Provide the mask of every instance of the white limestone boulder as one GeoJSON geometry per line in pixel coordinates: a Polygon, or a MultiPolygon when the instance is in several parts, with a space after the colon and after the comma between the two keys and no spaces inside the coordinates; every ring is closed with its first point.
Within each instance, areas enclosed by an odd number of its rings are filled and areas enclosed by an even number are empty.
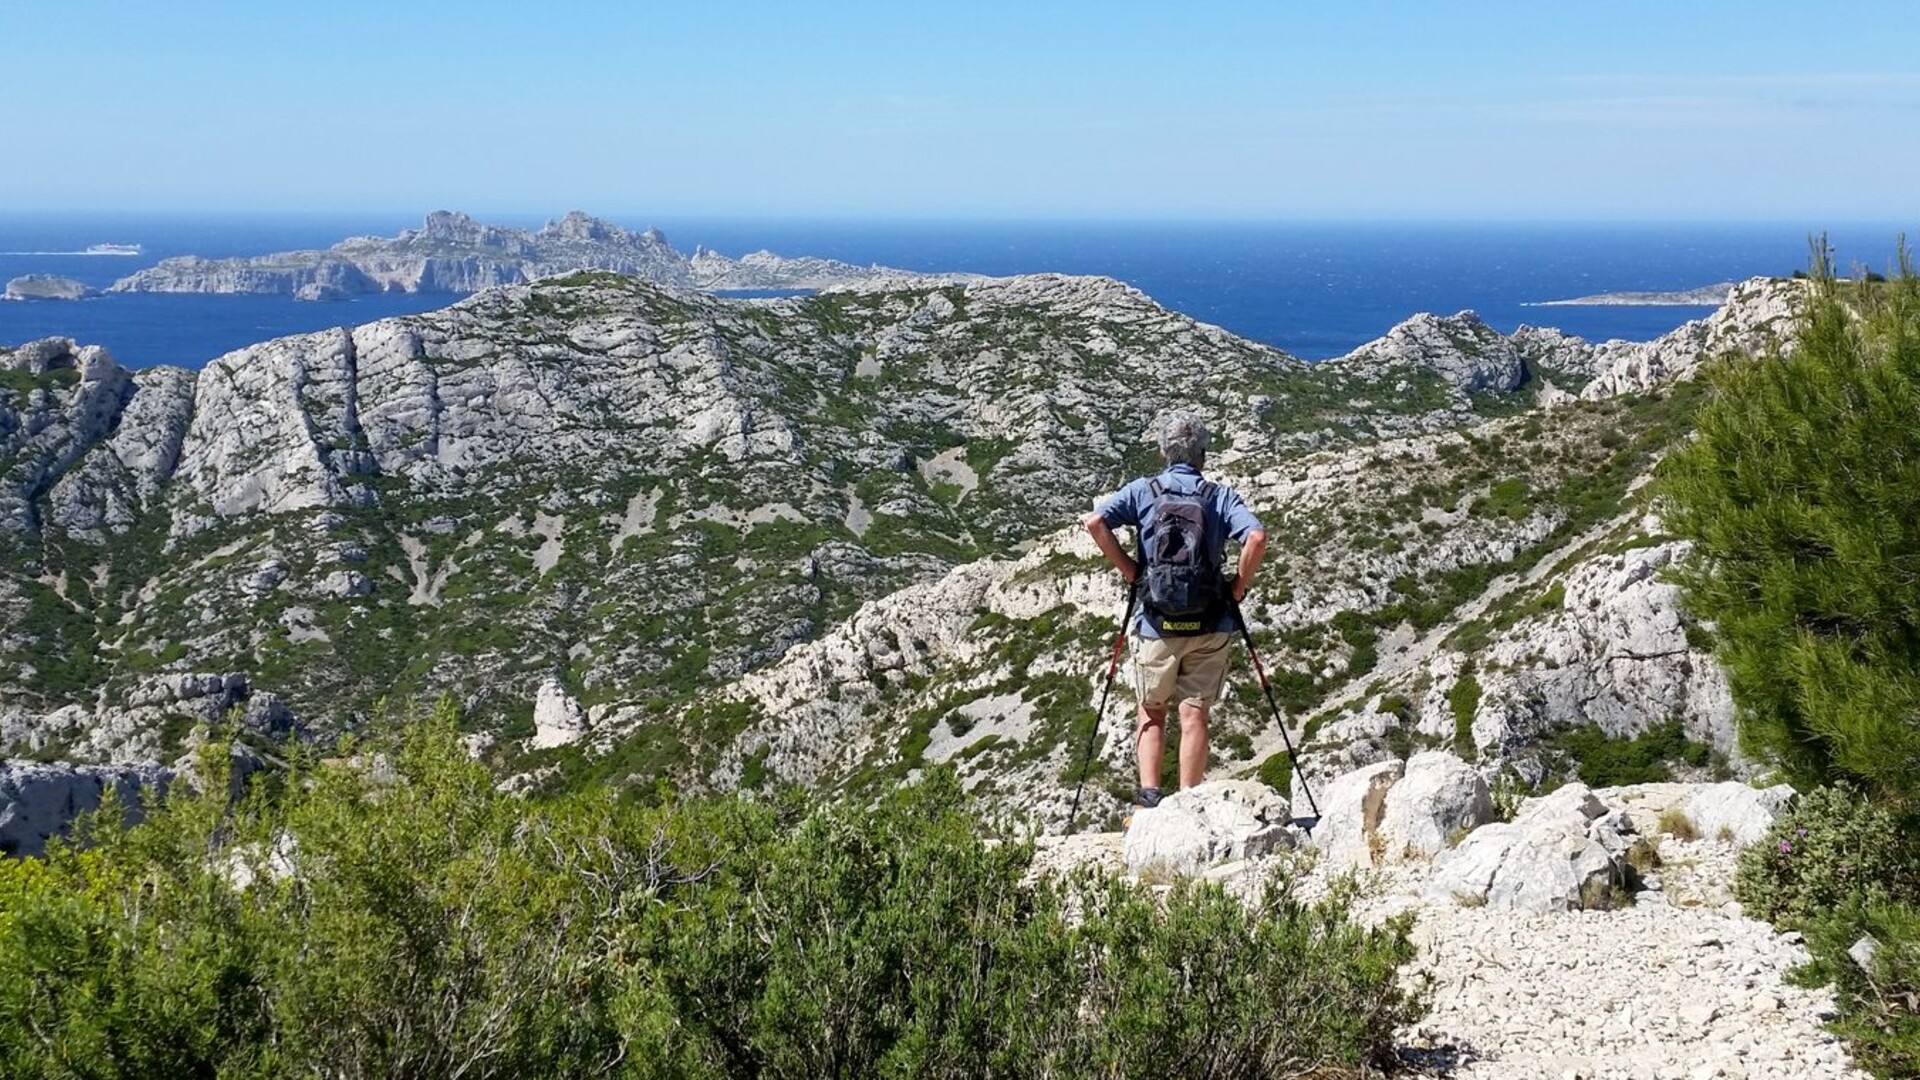
{"type": "Polygon", "coordinates": [[[220,863],[230,886],[237,891],[244,891],[259,881],[281,882],[293,878],[298,871],[299,843],[291,834],[281,833],[268,845],[253,843],[242,844],[226,852],[220,863]]]}
{"type": "Polygon", "coordinates": [[[1406,762],[1403,776],[1388,789],[1378,827],[1382,854],[1387,861],[1428,860],[1475,828],[1493,821],[1495,814],[1489,786],[1477,770],[1454,755],[1441,750],[1416,754],[1406,762]]]}
{"type": "Polygon", "coordinates": [[[1428,895],[1467,906],[1481,906],[1540,913],[1610,907],[1626,880],[1623,856],[1634,832],[1624,810],[1608,806],[1584,785],[1575,783],[1537,800],[1530,800],[1513,822],[1485,825],[1435,859],[1428,895]]]}
{"type": "Polygon", "coordinates": [[[371,595],[374,590],[374,584],[365,574],[354,570],[336,570],[327,575],[320,583],[320,591],[327,596],[343,599],[371,595]]]}
{"type": "Polygon", "coordinates": [[[1294,837],[1289,828],[1292,818],[1287,800],[1267,786],[1255,782],[1225,780],[1206,783],[1168,795],[1158,807],[1136,810],[1126,835],[1123,856],[1129,874],[1156,874],[1193,877],[1223,863],[1255,857],[1294,845],[1294,837]]]}
{"type": "Polygon", "coordinates": [[[1483,906],[1537,913],[1576,910],[1589,906],[1601,906],[1600,899],[1610,890],[1618,872],[1614,859],[1597,843],[1581,835],[1550,830],[1532,831],[1510,823],[1497,823],[1478,830],[1436,862],[1428,895],[1467,906],[1483,906]]]}
{"type": "Polygon", "coordinates": [[[1747,845],[1763,839],[1775,821],[1790,805],[1795,793],[1791,786],[1783,784],[1760,790],[1735,780],[1704,787],[1696,791],[1685,804],[1685,813],[1700,836],[1712,839],[1723,839],[1739,845],[1747,845]]]}
{"type": "Polygon", "coordinates": [[[1378,831],[1385,813],[1389,793],[1404,774],[1405,764],[1397,759],[1373,764],[1338,777],[1318,794],[1320,818],[1312,833],[1312,841],[1329,865],[1337,867],[1372,866],[1385,841],[1378,831]]]}
{"type": "Polygon", "coordinates": [[[535,733],[531,741],[532,749],[546,749],[571,744],[579,741],[586,732],[586,720],[584,712],[578,702],[568,695],[556,678],[548,677],[539,685],[534,706],[535,733]]]}

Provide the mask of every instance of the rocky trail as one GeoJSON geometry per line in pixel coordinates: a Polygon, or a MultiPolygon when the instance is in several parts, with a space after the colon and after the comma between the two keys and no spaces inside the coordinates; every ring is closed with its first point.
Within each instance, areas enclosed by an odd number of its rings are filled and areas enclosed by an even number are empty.
{"type": "Polygon", "coordinates": [[[1483,792],[1455,758],[1427,753],[1397,772],[1376,767],[1339,778],[1325,794],[1322,823],[1310,837],[1289,826],[1286,801],[1256,784],[1222,780],[1175,794],[1154,811],[1137,811],[1129,831],[1043,840],[1038,865],[1056,867],[1092,862],[1152,883],[1197,876],[1250,898],[1276,875],[1292,879],[1301,898],[1324,896],[1335,881],[1353,873],[1361,886],[1355,916],[1370,923],[1411,913],[1419,955],[1405,977],[1429,981],[1431,1012],[1400,1037],[1399,1054],[1409,1074],[1465,1080],[1692,1080],[1710,1078],[1865,1078],[1823,1022],[1834,1014],[1830,992],[1791,986],[1787,974],[1808,957],[1799,937],[1743,915],[1731,892],[1738,846],[1759,839],[1784,801],[1784,789],[1761,791],[1738,784],[1653,784],[1590,791],[1578,783],[1524,803],[1513,822],[1498,824],[1474,808],[1483,792]],[[1660,831],[1658,821],[1685,814],[1699,826],[1700,839],[1684,839],[1660,831]],[[1453,837],[1423,851],[1421,838],[1437,828],[1453,837]],[[1631,880],[1634,891],[1595,890],[1595,882],[1631,880]],[[1634,847],[1645,873],[1626,870],[1626,849],[1634,847]]]}
{"type": "MultiPolygon", "coordinates": [[[[1408,875],[1375,902],[1384,910],[1412,910],[1418,918],[1415,938],[1422,948],[1420,967],[1434,978],[1433,1011],[1417,1030],[1407,1033],[1403,1054],[1438,1075],[1466,1080],[1763,1078],[1865,1077],[1848,1065],[1843,1045],[1821,1025],[1833,1008],[1829,993],[1787,985],[1784,975],[1807,957],[1797,938],[1737,914],[1737,905],[1708,906],[1689,896],[1648,889],[1623,910],[1528,914],[1420,899],[1418,875],[1408,875]]],[[[1723,889],[1732,875],[1731,844],[1701,840],[1702,877],[1723,889]]]]}

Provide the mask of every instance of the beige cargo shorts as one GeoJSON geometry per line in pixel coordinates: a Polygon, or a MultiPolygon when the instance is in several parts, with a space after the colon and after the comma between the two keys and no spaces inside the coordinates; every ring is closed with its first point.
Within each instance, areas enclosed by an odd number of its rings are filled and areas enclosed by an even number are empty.
{"type": "Polygon", "coordinates": [[[1141,704],[1154,711],[1165,707],[1171,702],[1209,707],[1221,693],[1231,656],[1229,632],[1189,636],[1136,639],[1134,658],[1136,689],[1141,704]]]}

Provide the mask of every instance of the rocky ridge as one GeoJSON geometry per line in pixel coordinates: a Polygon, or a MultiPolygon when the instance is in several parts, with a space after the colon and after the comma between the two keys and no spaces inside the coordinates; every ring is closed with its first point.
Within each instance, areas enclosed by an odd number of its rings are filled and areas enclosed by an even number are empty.
{"type": "MultiPolygon", "coordinates": [[[[1481,757],[1490,774],[1531,785],[1568,765],[1538,741],[1557,727],[1603,723],[1609,736],[1632,736],[1681,714],[1688,734],[1738,765],[1724,683],[1708,652],[1691,641],[1673,589],[1651,571],[1682,554],[1633,508],[1632,492],[1691,409],[1688,392],[1624,403],[1586,389],[1592,398],[1557,398],[1552,413],[1492,421],[1472,432],[1414,435],[1288,459],[1286,469],[1258,469],[1259,455],[1223,454],[1221,475],[1262,507],[1281,507],[1266,581],[1247,607],[1270,666],[1279,670],[1301,715],[1320,708],[1307,758],[1310,778],[1450,742],[1458,725],[1447,698],[1468,654],[1452,647],[1492,626],[1511,637],[1490,665],[1481,757]],[[1520,580],[1534,587],[1489,613],[1478,603],[1520,580]],[[1380,686],[1378,670],[1399,661],[1400,682],[1380,686]],[[1372,692],[1346,701],[1344,675],[1372,692]],[[1519,658],[1558,676],[1520,676],[1519,658]]],[[[807,783],[836,784],[923,763],[950,762],[987,794],[1004,790],[1038,820],[1060,820],[1069,800],[1069,732],[1090,713],[1105,666],[1096,647],[1121,606],[1102,564],[1083,535],[1071,528],[1044,540],[1018,561],[961,567],[941,582],[871,603],[838,628],[729,690],[765,719],[749,725],[713,778],[727,784],[761,771],[807,783]]],[[[1764,351],[1791,297],[1753,283],[1710,329],[1694,325],[1638,350],[1605,345],[1584,365],[1562,359],[1554,371],[1620,376],[1623,369],[1694,370],[1682,343],[1705,338],[1764,351]]],[[[1476,349],[1439,353],[1437,368],[1451,385],[1511,385],[1472,319],[1422,319],[1336,364],[1385,381],[1415,366],[1419,341],[1475,341],[1476,349]]],[[[1218,752],[1249,767],[1278,748],[1255,688],[1236,670],[1215,721],[1218,752]]],[[[1118,802],[1131,787],[1124,680],[1104,729],[1095,781],[1118,802]]],[[[1519,340],[1592,349],[1549,332],[1521,331],[1519,340]]]]}
{"type": "MultiPolygon", "coordinates": [[[[1167,311],[1119,282],[1049,275],[948,285],[886,283],[789,300],[728,301],[608,275],[585,274],[485,292],[443,311],[266,343],[217,360],[201,372],[122,369],[100,350],[47,341],[0,354],[0,532],[12,552],[0,586],[0,661],[15,673],[0,703],[15,750],[132,761],[159,754],[127,704],[149,678],[234,671],[322,729],[360,722],[378,697],[453,692],[494,739],[486,754],[536,784],[672,775],[685,782],[879,784],[950,759],[989,797],[1003,789],[1043,818],[1064,813],[1066,747],[1095,700],[1098,644],[1120,598],[1072,522],[1090,497],[1151,460],[1141,434],[1169,406],[1201,410],[1221,431],[1216,471],[1269,511],[1273,565],[1249,613],[1290,705],[1305,714],[1343,687],[1443,636],[1499,581],[1615,556],[1581,540],[1644,548],[1630,489],[1686,422],[1691,348],[1766,348],[1794,287],[1750,282],[1720,314],[1650,345],[1591,345],[1543,330],[1499,336],[1469,314],[1418,318],[1343,360],[1312,366],[1167,311]]],[[[1642,700],[1712,699],[1656,677],[1608,681],[1594,650],[1567,652],[1570,720],[1609,686],[1627,718],[1642,700]]],[[[1219,717],[1223,763],[1256,764],[1273,732],[1239,678],[1219,717]]],[[[1315,733],[1372,725],[1364,753],[1401,754],[1418,725],[1377,723],[1377,699],[1315,733]]],[[[1125,764],[1125,734],[1107,730],[1100,787],[1125,764]]],[[[1488,710],[1535,692],[1489,686],[1488,710]]]]}
{"type": "Polygon", "coordinates": [[[966,275],[920,275],[811,257],[787,259],[762,250],[736,260],[702,249],[689,258],[673,248],[656,228],[634,233],[576,210],[535,230],[483,224],[460,212],[437,211],[428,215],[421,228],[404,230],[396,237],[353,237],[322,251],[302,251],[238,258],[171,257],[113,283],[111,292],[286,294],[300,300],[328,300],[376,292],[468,293],[586,270],[610,271],[668,286],[717,290],[818,289],[879,279],[962,280],[966,275]]]}

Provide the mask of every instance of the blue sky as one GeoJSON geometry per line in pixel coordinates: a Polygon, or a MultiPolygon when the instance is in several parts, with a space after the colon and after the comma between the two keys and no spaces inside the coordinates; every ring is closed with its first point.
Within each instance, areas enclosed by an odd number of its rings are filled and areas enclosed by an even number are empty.
{"type": "Polygon", "coordinates": [[[159,3],[0,0],[0,60],[7,74],[0,116],[0,207],[9,210],[411,210],[445,206],[492,212],[734,216],[1597,220],[1695,219],[1912,221],[1920,217],[1920,3],[1898,2],[1279,3],[740,3],[491,2],[159,3]]]}

